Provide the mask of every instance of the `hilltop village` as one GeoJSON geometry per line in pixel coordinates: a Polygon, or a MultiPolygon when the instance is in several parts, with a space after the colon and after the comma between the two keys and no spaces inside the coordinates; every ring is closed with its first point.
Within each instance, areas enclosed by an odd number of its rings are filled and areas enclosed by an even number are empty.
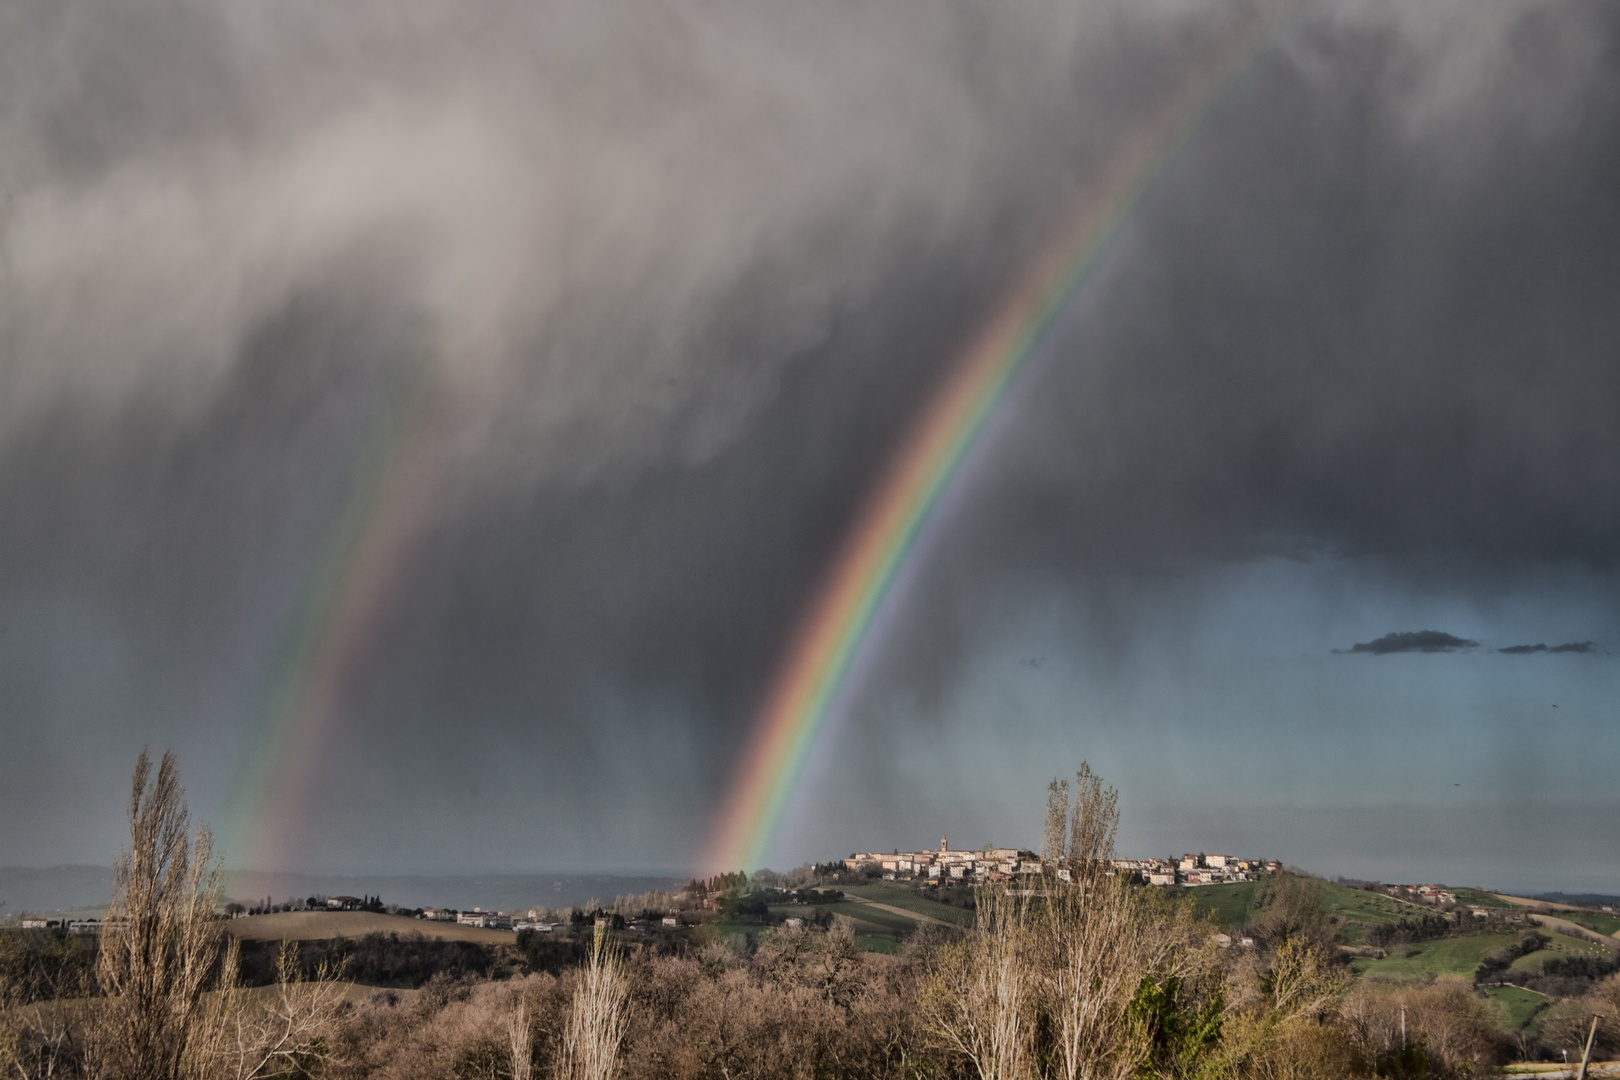
{"type": "MultiPolygon", "coordinates": [[[[939,850],[882,853],[857,851],[842,862],[845,870],[864,876],[880,876],[885,880],[965,880],[1013,881],[1024,875],[1040,875],[1043,869],[1042,857],[1031,850],[988,846],[977,850],[950,849],[947,837],[942,837],[939,850]]],[[[1197,886],[1249,881],[1282,870],[1280,861],[1239,858],[1225,854],[1188,853],[1176,858],[1115,859],[1110,862],[1115,872],[1132,875],[1143,883],[1160,886],[1197,886]]],[[[1068,870],[1059,866],[1055,876],[1068,881],[1068,870]]]]}

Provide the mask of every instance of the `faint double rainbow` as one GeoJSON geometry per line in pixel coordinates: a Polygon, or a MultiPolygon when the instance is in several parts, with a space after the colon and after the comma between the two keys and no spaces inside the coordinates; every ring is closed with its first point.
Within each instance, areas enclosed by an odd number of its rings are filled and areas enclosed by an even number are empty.
{"type": "Polygon", "coordinates": [[[1067,305],[1106,256],[1126,222],[1201,125],[1283,25],[1298,15],[1299,4],[1286,4],[1215,48],[1171,100],[1125,138],[1052,238],[1005,295],[952,370],[876,488],[809,609],[756,718],[719,812],[702,864],[707,873],[757,868],[776,834],[808,758],[846,686],[857,657],[874,644],[874,621],[895,596],[895,583],[919,549],[919,538],[995,413],[1067,305]]]}
{"type": "Polygon", "coordinates": [[[451,413],[449,396],[436,382],[431,358],[421,349],[399,361],[349,471],[340,511],[330,525],[294,609],[294,620],[274,666],[270,690],[231,802],[226,848],[233,867],[270,870],[290,868],[297,861],[323,753],[340,717],[342,700],[366,654],[391,593],[403,576],[417,536],[438,489],[444,463],[443,438],[451,413]]]}

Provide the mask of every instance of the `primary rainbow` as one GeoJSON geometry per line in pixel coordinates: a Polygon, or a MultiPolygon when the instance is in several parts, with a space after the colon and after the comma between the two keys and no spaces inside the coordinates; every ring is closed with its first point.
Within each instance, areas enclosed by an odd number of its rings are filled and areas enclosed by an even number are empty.
{"type": "Polygon", "coordinates": [[[1064,308],[1094,270],[1145,195],[1287,15],[1292,5],[1257,22],[1232,42],[1165,107],[1128,137],[1043,251],[1011,289],[964,354],[887,471],[836,560],[826,584],[814,600],[756,720],[714,830],[704,864],[709,873],[758,867],[775,833],[810,752],[885,601],[927,521],[993,414],[1064,308]]]}

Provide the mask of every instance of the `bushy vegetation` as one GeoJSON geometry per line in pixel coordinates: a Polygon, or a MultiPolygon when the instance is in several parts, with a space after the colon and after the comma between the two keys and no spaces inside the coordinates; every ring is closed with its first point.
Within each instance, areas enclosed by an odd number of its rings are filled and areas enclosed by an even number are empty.
{"type": "MultiPolygon", "coordinates": [[[[1478,966],[1452,977],[1354,978],[1341,945],[1349,901],[1321,880],[1294,873],[1274,876],[1242,896],[1246,948],[1217,933],[1226,923],[1191,897],[1138,886],[1111,871],[1117,796],[1086,768],[1050,789],[1041,877],[941,892],[971,898],[972,918],[936,920],[932,913],[960,911],[922,894],[854,884],[850,897],[812,890],[813,875],[726,875],[693,885],[677,901],[699,925],[652,933],[677,897],[651,894],[565,912],[565,928],[492,946],[398,934],[240,949],[219,934],[217,873],[204,832],[190,836],[169,757],[153,785],[142,757],[131,808],[132,851],[120,869],[117,917],[98,954],[87,942],[46,933],[8,936],[0,957],[0,1071],[8,1076],[148,1080],[222,1078],[659,1080],[893,1078],[897,1080],[1335,1080],[1342,1077],[1474,1077],[1513,1057],[1568,1047],[1593,1012],[1620,1016],[1620,977],[1602,956],[1555,955],[1526,970],[1549,942],[1542,933],[1478,934],[1476,924],[1416,910],[1388,918],[1379,900],[1357,924],[1408,961],[1461,949],[1478,966]],[[1471,979],[1566,980],[1575,996],[1544,1009],[1513,987],[1517,1023],[1471,979]],[[845,909],[907,925],[878,954],[845,909]],[[860,895],[919,915],[916,921],[853,901],[860,895]],[[812,916],[788,930],[776,913],[785,905],[812,916]]],[[[1599,1053],[1620,1051],[1620,1025],[1607,1019],[1598,1036],[1599,1053]]]]}

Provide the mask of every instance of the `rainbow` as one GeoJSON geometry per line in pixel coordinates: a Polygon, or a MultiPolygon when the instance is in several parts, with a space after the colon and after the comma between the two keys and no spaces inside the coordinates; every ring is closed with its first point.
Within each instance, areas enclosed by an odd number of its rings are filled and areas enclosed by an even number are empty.
{"type": "Polygon", "coordinates": [[[715,873],[760,866],[810,754],[850,676],[853,662],[872,638],[875,619],[895,592],[895,585],[929,521],[992,417],[1065,308],[1109,251],[1128,220],[1185,145],[1295,9],[1293,4],[1259,20],[1233,39],[1162,108],[1126,138],[1047,244],[1007,293],[963,354],[886,471],[840,552],[792,642],[756,720],[719,813],[704,860],[705,872],[715,873]]]}
{"type": "Polygon", "coordinates": [[[419,355],[405,361],[367,433],[352,471],[341,510],[331,525],[295,611],[294,622],[277,663],[264,716],[233,795],[226,845],[233,866],[284,870],[295,856],[313,778],[319,774],[319,752],[331,733],[343,692],[361,662],[390,590],[402,572],[443,465],[439,434],[447,415],[446,399],[434,384],[429,359],[419,355]]]}

